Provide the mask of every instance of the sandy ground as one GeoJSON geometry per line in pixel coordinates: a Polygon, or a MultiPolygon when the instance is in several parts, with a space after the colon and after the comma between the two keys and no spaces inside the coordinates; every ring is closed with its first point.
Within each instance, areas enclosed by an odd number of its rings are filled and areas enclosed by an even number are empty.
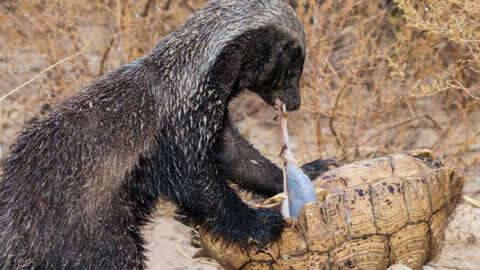
{"type": "Polygon", "coordinates": [[[465,204],[460,204],[457,208],[451,221],[447,229],[445,239],[445,245],[442,251],[433,262],[428,264],[438,270],[443,269],[463,269],[476,270],[480,269],[480,208],[476,208],[465,204]]]}
{"type": "Polygon", "coordinates": [[[190,243],[190,229],[172,218],[168,216],[162,216],[156,218],[154,223],[150,224],[145,231],[145,236],[148,242],[147,249],[150,250],[148,254],[149,260],[149,269],[168,270],[179,270],[183,269],[202,270],[208,270],[219,269],[213,261],[210,262],[205,259],[190,259],[199,249],[194,248],[190,243]]]}

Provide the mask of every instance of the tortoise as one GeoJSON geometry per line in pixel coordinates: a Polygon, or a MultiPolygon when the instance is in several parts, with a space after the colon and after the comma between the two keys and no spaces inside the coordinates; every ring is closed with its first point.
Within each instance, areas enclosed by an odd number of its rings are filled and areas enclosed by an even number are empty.
{"type": "Polygon", "coordinates": [[[435,160],[430,152],[418,150],[393,154],[383,157],[351,163],[328,171],[314,180],[314,185],[319,191],[318,202],[305,204],[297,220],[287,219],[287,225],[278,241],[262,248],[255,246],[246,249],[233,245],[225,245],[221,239],[215,240],[204,230],[200,228],[200,239],[203,249],[202,253],[213,258],[227,269],[385,269],[392,264],[403,264],[413,269],[419,269],[439,253],[448,219],[456,205],[465,180],[458,176],[453,169],[445,167],[439,162],[435,160]]]}

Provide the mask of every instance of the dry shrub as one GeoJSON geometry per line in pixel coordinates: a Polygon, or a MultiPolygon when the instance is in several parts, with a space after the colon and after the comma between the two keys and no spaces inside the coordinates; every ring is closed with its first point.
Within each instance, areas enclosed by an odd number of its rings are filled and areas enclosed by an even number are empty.
{"type": "MultiPolygon", "coordinates": [[[[303,105],[300,113],[291,113],[289,124],[295,145],[295,153],[300,163],[320,157],[335,157],[343,163],[416,147],[430,148],[448,165],[453,166],[469,176],[479,175],[480,127],[480,95],[479,2],[471,0],[426,1],[412,0],[385,1],[349,0],[300,0],[299,10],[304,16],[308,37],[308,57],[302,82],[303,105]],[[310,8],[306,11],[306,2],[310,8]]],[[[140,0],[97,0],[7,1],[0,1],[0,90],[2,94],[26,81],[47,67],[67,57],[80,53],[20,90],[0,103],[0,146],[11,142],[25,120],[49,111],[51,106],[78,91],[97,76],[143,55],[152,49],[161,37],[175,28],[193,11],[204,4],[207,0],[140,0]]],[[[277,123],[273,122],[273,111],[257,97],[247,93],[231,105],[232,112],[241,130],[268,156],[275,160],[280,148],[280,135],[277,123]]]]}
{"type": "Polygon", "coordinates": [[[479,82],[480,36],[480,1],[434,1],[398,0],[396,4],[383,1],[328,0],[317,6],[314,16],[314,24],[309,26],[309,56],[303,78],[304,100],[302,117],[307,124],[297,129],[306,131],[300,136],[307,143],[298,145],[298,151],[309,159],[333,156],[342,161],[347,162],[411,148],[429,148],[448,165],[458,169],[472,178],[478,175],[480,143],[480,86],[479,82]],[[312,145],[317,145],[316,150],[312,152],[312,145]]]}

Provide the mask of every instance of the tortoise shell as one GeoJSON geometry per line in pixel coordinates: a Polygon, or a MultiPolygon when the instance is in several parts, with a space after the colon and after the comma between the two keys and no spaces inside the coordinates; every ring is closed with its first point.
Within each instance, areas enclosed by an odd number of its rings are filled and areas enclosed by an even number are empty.
{"type": "Polygon", "coordinates": [[[254,246],[247,251],[236,246],[225,246],[221,240],[215,242],[205,230],[200,231],[202,245],[205,253],[216,260],[227,269],[385,269],[392,264],[403,264],[415,269],[419,269],[439,252],[449,216],[457,204],[464,181],[462,177],[458,177],[453,169],[444,167],[440,162],[436,162],[429,151],[411,151],[353,163],[330,170],[314,180],[315,186],[325,192],[319,192],[319,202],[305,204],[297,220],[287,219],[287,225],[278,241],[262,249],[254,246]]]}

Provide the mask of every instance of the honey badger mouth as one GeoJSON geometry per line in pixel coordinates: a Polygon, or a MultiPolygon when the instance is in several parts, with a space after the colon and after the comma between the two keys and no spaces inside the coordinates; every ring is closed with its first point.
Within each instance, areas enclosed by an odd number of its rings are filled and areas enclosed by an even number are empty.
{"type": "Polygon", "coordinates": [[[299,109],[301,104],[301,100],[298,89],[289,89],[285,90],[278,90],[271,93],[267,94],[264,92],[260,92],[259,94],[266,103],[275,108],[277,99],[281,100],[281,102],[285,104],[286,108],[286,111],[294,111],[299,109]]]}

